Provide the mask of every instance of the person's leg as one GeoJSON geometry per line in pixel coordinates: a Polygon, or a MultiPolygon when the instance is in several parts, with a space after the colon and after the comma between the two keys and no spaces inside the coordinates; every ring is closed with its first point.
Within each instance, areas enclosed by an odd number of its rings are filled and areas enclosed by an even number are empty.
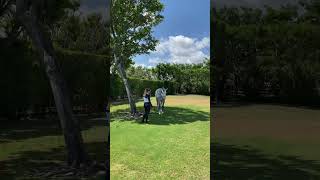
{"type": "Polygon", "coordinates": [[[145,116],[145,112],[143,115],[142,124],[144,122],[145,116]]]}
{"type": "Polygon", "coordinates": [[[146,123],[148,122],[148,118],[150,111],[150,107],[151,109],[150,105],[151,104],[147,105],[146,112],[146,123]]]}
{"type": "Polygon", "coordinates": [[[146,123],[148,123],[148,119],[149,113],[150,112],[146,111],[146,123]]]}
{"type": "Polygon", "coordinates": [[[146,114],[147,110],[146,104],[144,104],[144,110],[143,119],[142,121],[143,123],[146,118],[146,114]]]}

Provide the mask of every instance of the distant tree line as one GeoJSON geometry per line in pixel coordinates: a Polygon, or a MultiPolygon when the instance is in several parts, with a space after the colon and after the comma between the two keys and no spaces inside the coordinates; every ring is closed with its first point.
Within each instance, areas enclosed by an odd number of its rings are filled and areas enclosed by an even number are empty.
{"type": "Polygon", "coordinates": [[[237,97],[241,97],[247,100],[269,100],[289,103],[320,104],[320,6],[319,1],[314,0],[301,2],[297,5],[286,5],[276,9],[267,6],[263,9],[226,7],[221,9],[212,8],[211,19],[212,28],[211,30],[213,44],[211,47],[212,60],[211,65],[212,91],[215,102],[226,101],[231,98],[237,97]]]}
{"type": "MultiPolygon", "coordinates": [[[[129,77],[129,81],[132,87],[133,94],[137,97],[141,96],[144,88],[150,88],[154,90],[160,87],[168,88],[168,94],[191,94],[210,95],[210,87],[209,60],[205,59],[203,63],[197,64],[182,64],[160,63],[154,67],[150,68],[139,66],[130,66],[127,70],[127,76],[129,77]]],[[[113,73],[112,78],[112,88],[111,96],[115,98],[116,97],[126,97],[124,87],[121,83],[119,76],[115,73],[113,73]]]]}

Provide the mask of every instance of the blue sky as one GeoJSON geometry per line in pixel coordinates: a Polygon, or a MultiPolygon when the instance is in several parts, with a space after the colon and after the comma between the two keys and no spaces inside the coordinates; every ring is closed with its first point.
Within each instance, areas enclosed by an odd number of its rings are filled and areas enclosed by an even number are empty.
{"type": "Polygon", "coordinates": [[[149,55],[141,55],[133,58],[136,64],[148,67],[153,66],[160,62],[173,63],[197,63],[202,62],[205,57],[209,57],[210,15],[210,0],[161,0],[165,7],[163,13],[164,18],[163,22],[154,28],[154,36],[161,41],[157,47],[157,51],[153,52],[149,55]]]}

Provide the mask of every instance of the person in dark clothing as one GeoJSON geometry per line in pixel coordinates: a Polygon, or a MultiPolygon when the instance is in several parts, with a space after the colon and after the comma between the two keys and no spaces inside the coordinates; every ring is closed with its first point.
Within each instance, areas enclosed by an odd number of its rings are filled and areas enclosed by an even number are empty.
{"type": "Polygon", "coordinates": [[[151,90],[148,88],[146,88],[143,95],[144,105],[145,112],[144,113],[142,122],[144,122],[145,119],[146,123],[148,123],[148,118],[152,105],[150,98],[151,94],[151,90]]]}

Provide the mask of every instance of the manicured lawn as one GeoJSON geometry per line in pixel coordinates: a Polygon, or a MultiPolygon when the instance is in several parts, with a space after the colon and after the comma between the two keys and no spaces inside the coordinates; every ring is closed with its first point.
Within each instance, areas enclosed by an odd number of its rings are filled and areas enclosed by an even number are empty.
{"type": "MultiPolygon", "coordinates": [[[[111,144],[110,151],[111,179],[192,179],[209,179],[210,175],[210,137],[209,133],[210,129],[209,112],[209,97],[205,96],[187,95],[189,96],[168,96],[166,102],[165,113],[161,115],[156,114],[155,107],[149,117],[150,124],[141,124],[141,119],[135,120],[127,118],[124,112],[128,112],[128,105],[119,105],[111,107],[111,144]]],[[[140,112],[142,110],[142,103],[137,103],[140,112]]],[[[153,106],[156,106],[155,99],[152,99],[153,106]]]]}
{"type": "Polygon", "coordinates": [[[288,179],[320,179],[320,110],[274,105],[248,104],[250,105],[215,107],[211,110],[213,110],[214,121],[211,126],[212,134],[211,141],[212,153],[213,171],[217,179],[231,179],[236,176],[240,179],[263,179],[268,178],[279,179],[283,178],[288,179]]]}
{"type": "MultiPolygon", "coordinates": [[[[64,141],[58,119],[52,120],[40,119],[42,120],[29,120],[14,122],[10,124],[2,125],[0,132],[0,179],[26,179],[30,178],[35,179],[39,175],[50,171],[50,170],[66,164],[64,141]]],[[[81,118],[82,131],[86,149],[90,155],[90,158],[98,162],[105,163],[106,159],[107,137],[107,128],[105,119],[101,118],[86,117],[81,118]]]]}

